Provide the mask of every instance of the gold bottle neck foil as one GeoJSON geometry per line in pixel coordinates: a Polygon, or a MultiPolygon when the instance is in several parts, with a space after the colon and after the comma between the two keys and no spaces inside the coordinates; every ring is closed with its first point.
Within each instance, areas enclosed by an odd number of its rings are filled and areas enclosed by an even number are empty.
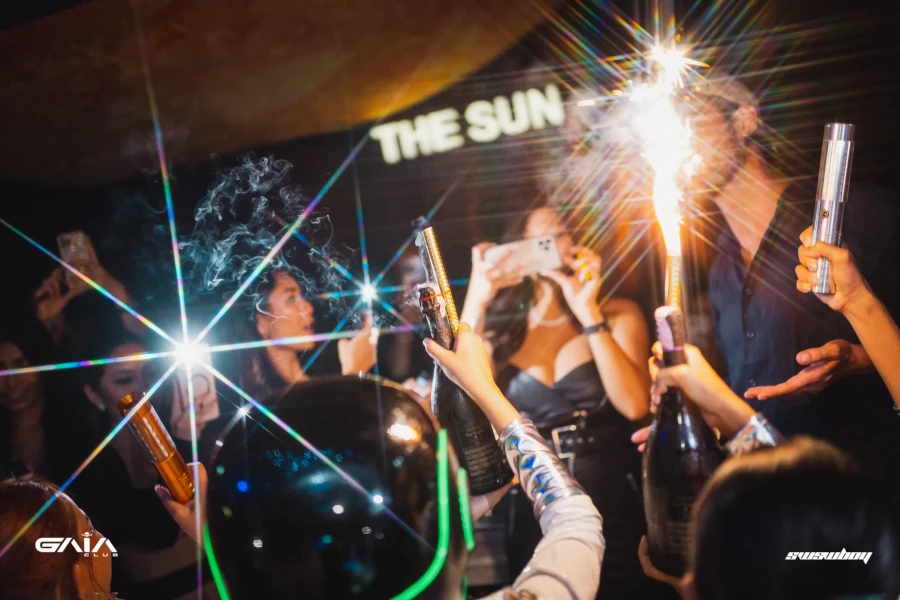
{"type": "Polygon", "coordinates": [[[419,244],[427,258],[426,270],[429,278],[433,278],[433,283],[437,284],[444,299],[447,315],[453,334],[457,334],[459,327],[459,319],[442,258],[438,245],[435,233],[432,227],[421,230],[419,244]]]}

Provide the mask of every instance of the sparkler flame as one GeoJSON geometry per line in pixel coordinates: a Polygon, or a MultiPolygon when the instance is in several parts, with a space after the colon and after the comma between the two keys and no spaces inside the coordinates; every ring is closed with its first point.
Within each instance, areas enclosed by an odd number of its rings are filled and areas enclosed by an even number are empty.
{"type": "Polygon", "coordinates": [[[679,115],[675,103],[678,90],[683,87],[683,75],[690,66],[706,66],[702,63],[685,57],[685,49],[655,47],[648,56],[653,74],[652,81],[634,87],[630,95],[631,101],[640,104],[634,125],[641,141],[643,157],[655,171],[652,196],[655,212],[661,227],[668,256],[681,256],[680,224],[681,220],[680,206],[683,199],[682,182],[691,174],[697,159],[692,149],[690,127],[687,119],[679,115]]]}

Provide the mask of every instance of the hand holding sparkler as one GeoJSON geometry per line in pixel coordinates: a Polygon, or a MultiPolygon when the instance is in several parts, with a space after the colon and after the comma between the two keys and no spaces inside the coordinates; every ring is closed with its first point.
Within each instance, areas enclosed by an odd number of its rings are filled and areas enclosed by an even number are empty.
{"type": "Polygon", "coordinates": [[[361,372],[368,372],[376,363],[377,331],[373,329],[373,317],[371,312],[367,311],[364,317],[363,326],[355,336],[349,339],[341,339],[338,343],[338,352],[343,375],[355,375],[361,372]]]}
{"type": "Polygon", "coordinates": [[[795,269],[798,278],[797,289],[804,293],[811,293],[819,280],[817,270],[818,258],[826,258],[831,266],[828,275],[830,282],[830,288],[836,291],[832,294],[816,294],[817,298],[834,310],[843,313],[851,305],[867,301],[874,295],[855,263],[853,257],[847,249],[837,247],[820,241],[812,246],[812,227],[808,227],[800,236],[802,244],[798,250],[799,265],[795,269]]]}

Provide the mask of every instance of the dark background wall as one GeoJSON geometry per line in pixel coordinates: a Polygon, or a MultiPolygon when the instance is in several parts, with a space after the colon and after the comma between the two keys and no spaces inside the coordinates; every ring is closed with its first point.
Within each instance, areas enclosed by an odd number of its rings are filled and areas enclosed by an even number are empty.
{"type": "MultiPolygon", "coordinates": [[[[854,180],[873,180],[894,189],[900,125],[895,113],[900,90],[900,43],[896,35],[897,9],[877,2],[778,2],[678,2],[684,39],[697,44],[696,53],[739,75],[761,98],[763,120],[786,138],[780,149],[798,172],[816,173],[822,125],[829,120],[851,121],[858,125],[854,180]]],[[[560,143],[558,130],[549,129],[542,133],[480,145],[468,144],[453,151],[389,165],[384,162],[377,144],[370,140],[318,205],[328,214],[333,228],[331,243],[340,249],[351,271],[361,274],[356,198],[361,202],[372,270],[377,273],[410,233],[413,219],[429,211],[440,197],[447,196],[434,219],[453,278],[467,277],[469,245],[496,234],[505,215],[528,207],[540,194],[540,180],[555,164],[547,157],[560,143]]],[[[57,233],[83,228],[96,240],[104,264],[143,300],[143,308],[162,322],[175,323],[174,282],[162,215],[163,199],[159,172],[145,172],[108,185],[63,187],[8,182],[1,187],[0,215],[53,250],[57,233]],[[148,217],[147,206],[157,211],[157,217],[148,217]]],[[[464,108],[470,101],[555,82],[562,88],[584,81],[607,91],[617,83],[598,66],[598,59],[630,52],[633,41],[612,15],[616,12],[625,19],[645,16],[647,7],[635,2],[591,3],[571,2],[547,13],[553,17],[483,68],[421,104],[391,117],[392,121],[447,107],[464,108]]],[[[275,156],[293,163],[293,180],[310,198],[316,195],[370,128],[366,123],[350,130],[302,138],[275,146],[251,149],[256,156],[275,156]]],[[[3,303],[18,307],[54,266],[51,261],[8,230],[0,229],[0,264],[3,268],[3,303]]],[[[172,164],[172,188],[179,234],[185,240],[193,228],[193,209],[217,179],[220,168],[237,165],[244,151],[193,164],[172,164]]],[[[647,255],[644,261],[624,260],[618,277],[628,271],[622,292],[637,298],[648,309],[660,300],[658,265],[648,248],[656,238],[649,234],[632,249],[633,257],[647,255]]],[[[218,298],[196,299],[198,313],[214,309],[218,298]]],[[[326,329],[339,316],[331,313],[319,327],[326,329]]],[[[644,230],[634,223],[624,236],[644,230]]]]}

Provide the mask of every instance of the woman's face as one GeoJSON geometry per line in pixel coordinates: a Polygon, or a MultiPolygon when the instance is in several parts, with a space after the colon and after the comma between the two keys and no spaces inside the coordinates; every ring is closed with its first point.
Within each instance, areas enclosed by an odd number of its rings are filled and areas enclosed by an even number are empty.
{"type": "MultiPolygon", "coordinates": [[[[89,556],[79,555],[74,567],[73,572],[75,583],[81,598],[107,598],[110,592],[112,564],[112,552],[106,543],[95,552],[90,552],[89,556]]],[[[83,545],[85,539],[89,539],[92,550],[97,547],[103,536],[99,531],[95,530],[87,515],[65,494],[61,494],[58,500],[68,504],[76,516],[78,534],[75,541],[83,545]],[[81,535],[85,533],[90,533],[90,538],[81,535]]],[[[114,540],[109,541],[115,545],[114,540]]]]}
{"type": "MultiPolygon", "coordinates": [[[[15,414],[28,410],[38,404],[42,397],[40,374],[32,372],[13,376],[0,376],[0,406],[15,414]]],[[[14,369],[32,366],[16,344],[8,341],[0,341],[0,370],[14,369]]]]}
{"type": "MultiPolygon", "coordinates": [[[[267,298],[266,306],[258,306],[256,315],[257,329],[264,340],[272,340],[308,336],[314,333],[314,325],[313,306],[302,296],[299,284],[290,276],[284,273],[276,273],[275,278],[275,284],[267,298]]],[[[309,350],[314,346],[314,342],[307,341],[298,343],[288,344],[290,348],[299,351],[309,350]]]]}
{"type": "MultiPolygon", "coordinates": [[[[89,397],[95,405],[103,404],[112,421],[117,422],[121,419],[117,407],[121,398],[129,394],[133,394],[137,397],[146,390],[145,384],[146,380],[145,373],[147,366],[147,361],[130,361],[126,362],[113,363],[104,367],[103,373],[99,380],[97,389],[87,389],[89,397]]],[[[138,344],[129,342],[115,348],[111,354],[110,358],[115,358],[144,353],[145,349],[138,344]]]]}
{"type": "Polygon", "coordinates": [[[524,233],[524,238],[529,238],[540,237],[550,235],[556,236],[557,244],[561,255],[564,257],[570,255],[574,246],[574,241],[557,213],[553,210],[547,207],[544,207],[533,210],[530,214],[527,220],[524,233]]]}

